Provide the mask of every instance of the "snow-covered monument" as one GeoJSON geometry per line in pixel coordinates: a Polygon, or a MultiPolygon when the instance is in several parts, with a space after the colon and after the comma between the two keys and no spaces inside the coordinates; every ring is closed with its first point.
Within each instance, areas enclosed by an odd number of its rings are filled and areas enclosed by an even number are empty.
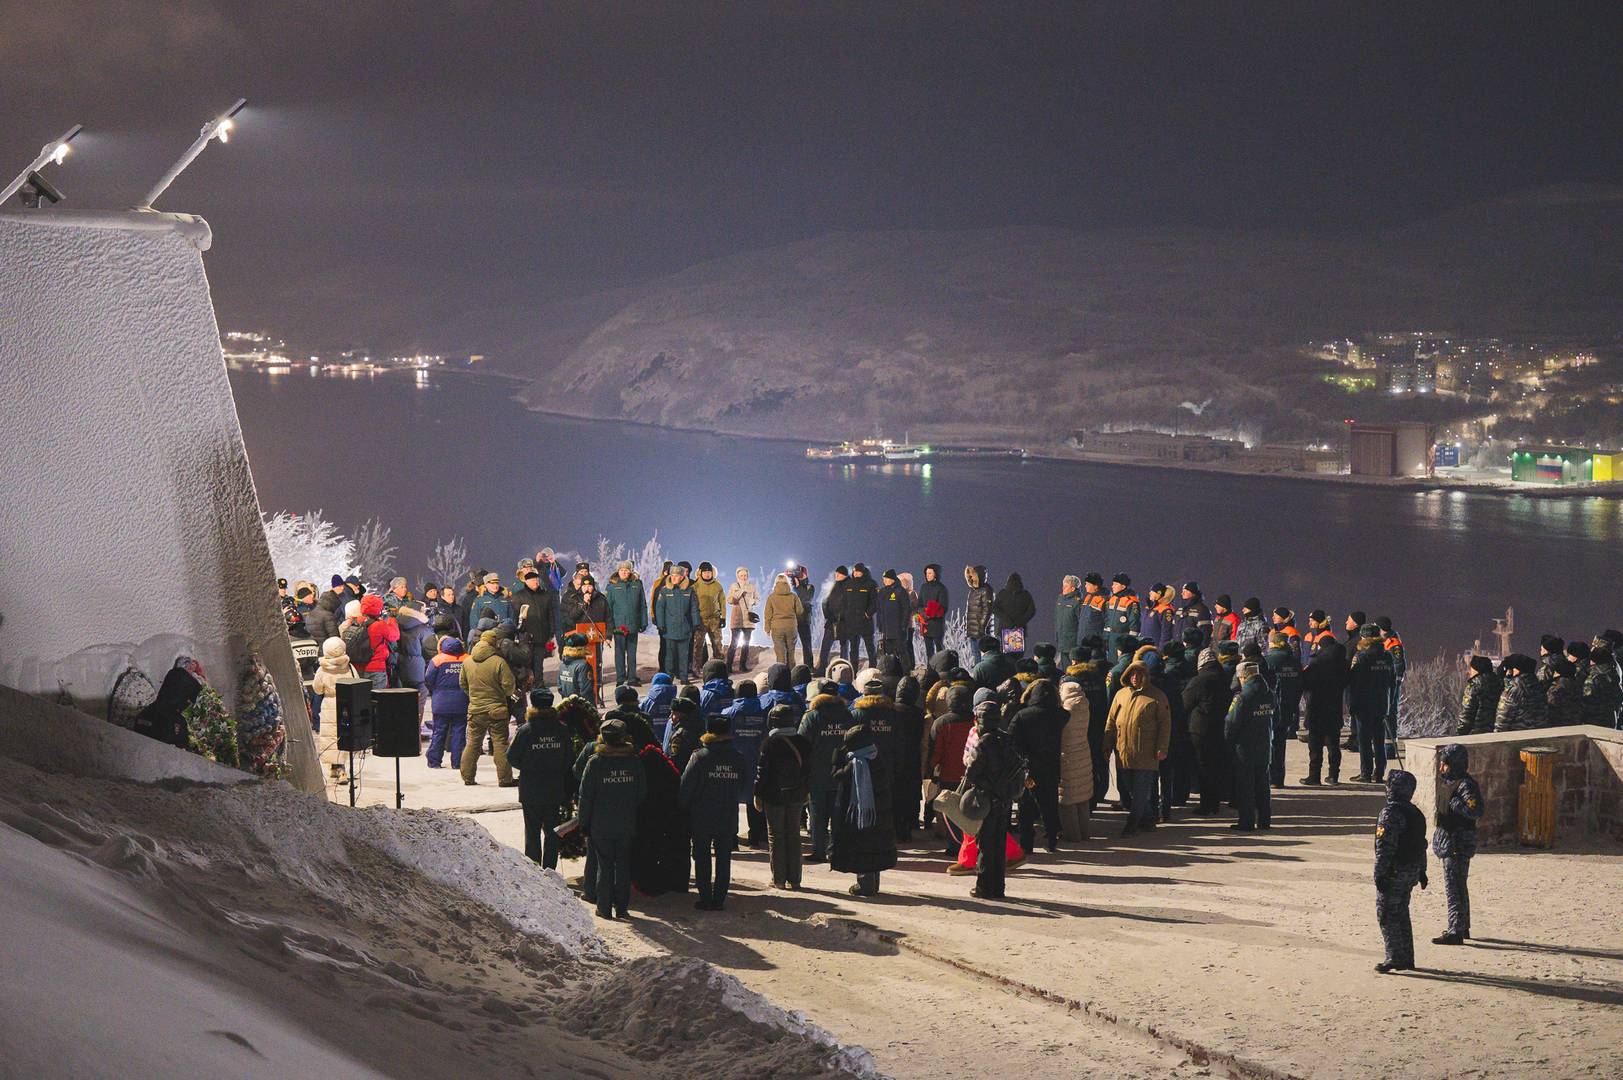
{"type": "Polygon", "coordinates": [[[236,708],[238,679],[253,653],[263,660],[287,709],[287,757],[295,784],[315,792],[321,786],[298,673],[272,589],[273,571],[235,405],[225,370],[202,254],[210,246],[210,228],[196,216],[152,212],[27,210],[0,214],[0,508],[0,682],[30,693],[66,698],[88,712],[102,711],[119,673],[133,666],[157,683],[179,653],[196,658],[230,711],[236,708]]]}

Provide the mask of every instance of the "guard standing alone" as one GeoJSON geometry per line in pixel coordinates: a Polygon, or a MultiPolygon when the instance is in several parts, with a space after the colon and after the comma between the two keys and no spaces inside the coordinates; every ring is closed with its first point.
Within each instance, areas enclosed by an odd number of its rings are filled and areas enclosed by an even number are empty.
{"type": "Polygon", "coordinates": [[[1417,782],[1413,774],[1401,770],[1392,770],[1387,777],[1387,801],[1379,816],[1375,832],[1374,882],[1377,890],[1376,912],[1385,948],[1384,960],[1374,967],[1378,973],[1412,969],[1414,965],[1414,944],[1409,908],[1411,894],[1416,882],[1423,889],[1427,888],[1425,832],[1425,816],[1411,803],[1417,782]]]}
{"type": "Polygon", "coordinates": [[[1470,935],[1470,908],[1468,886],[1469,863],[1476,850],[1476,824],[1485,809],[1479,783],[1468,773],[1468,751],[1462,744],[1449,744],[1442,748],[1437,769],[1448,788],[1447,800],[1437,817],[1433,839],[1433,853],[1443,862],[1448,923],[1446,932],[1432,940],[1435,945],[1461,945],[1470,935]]]}

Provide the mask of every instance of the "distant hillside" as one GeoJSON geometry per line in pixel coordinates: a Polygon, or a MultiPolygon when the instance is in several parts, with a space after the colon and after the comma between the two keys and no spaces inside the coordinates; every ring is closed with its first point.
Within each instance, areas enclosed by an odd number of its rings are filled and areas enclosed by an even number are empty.
{"type": "MultiPolygon", "coordinates": [[[[1210,402],[1197,425],[1277,438],[1302,437],[1340,422],[1347,400],[1314,378],[1319,369],[1296,353],[1303,340],[1383,328],[1420,327],[1481,333],[1613,334],[1623,327],[1618,300],[1623,272],[1623,203],[1610,192],[1554,192],[1482,206],[1376,237],[1217,231],[1082,231],[1019,228],[954,232],[844,233],[716,260],[547,315],[548,331],[502,353],[499,366],[534,379],[525,396],[534,408],[684,427],[822,439],[908,430],[915,439],[997,438],[1037,445],[1060,440],[1076,426],[1107,421],[1191,422],[1180,402],[1210,402]]],[[[1412,406],[1360,398],[1361,414],[1412,406]]]]}

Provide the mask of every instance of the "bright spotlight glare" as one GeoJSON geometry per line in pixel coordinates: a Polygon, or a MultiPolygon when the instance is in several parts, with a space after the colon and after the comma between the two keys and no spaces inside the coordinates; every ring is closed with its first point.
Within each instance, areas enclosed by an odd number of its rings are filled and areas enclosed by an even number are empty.
{"type": "Polygon", "coordinates": [[[52,160],[58,165],[62,164],[68,154],[70,148],[65,142],[58,145],[52,155],[52,160]]]}

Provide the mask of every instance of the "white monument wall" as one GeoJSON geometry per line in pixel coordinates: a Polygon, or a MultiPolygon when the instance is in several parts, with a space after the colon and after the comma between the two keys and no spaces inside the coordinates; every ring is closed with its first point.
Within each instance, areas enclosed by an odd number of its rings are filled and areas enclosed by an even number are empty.
{"type": "Polygon", "coordinates": [[[206,223],[183,214],[43,211],[0,214],[0,681],[29,693],[66,694],[99,715],[115,678],[132,661],[156,684],[181,650],[196,657],[233,712],[240,675],[250,650],[261,655],[289,709],[288,754],[296,784],[312,791],[321,787],[311,734],[300,707],[301,683],[280,617],[260,512],[224,363],[202,257],[211,239],[206,223]]]}

